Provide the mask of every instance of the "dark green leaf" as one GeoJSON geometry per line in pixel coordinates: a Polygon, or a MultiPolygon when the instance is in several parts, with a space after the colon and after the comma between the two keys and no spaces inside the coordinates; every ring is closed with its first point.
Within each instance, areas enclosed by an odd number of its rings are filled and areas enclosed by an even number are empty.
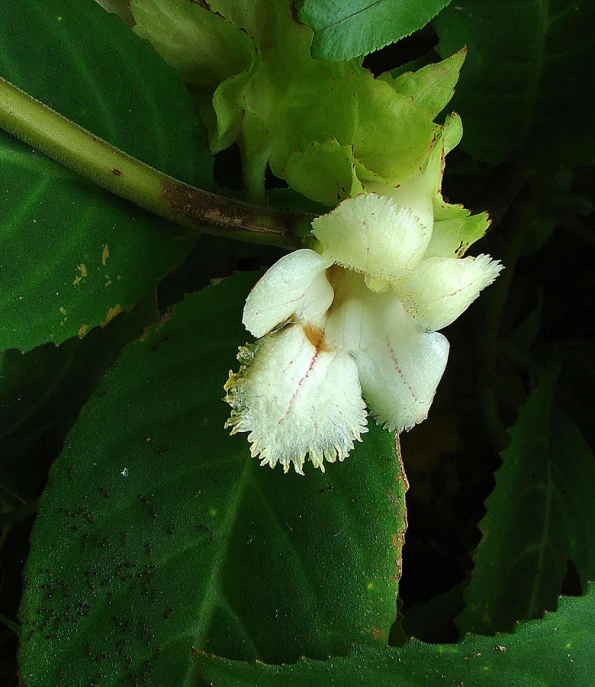
{"type": "MultiPolygon", "coordinates": [[[[0,262],[0,351],[9,348],[28,350],[44,342],[59,343],[103,323],[135,303],[188,253],[192,246],[174,226],[96,188],[6,134],[0,134],[1,221],[0,262]]],[[[167,66],[148,43],[135,36],[118,17],[109,14],[90,0],[49,0],[42,2],[6,0],[0,4],[0,74],[57,111],[134,156],[178,178],[207,188],[211,182],[210,161],[197,122],[195,107],[176,72],[167,66]]]]}
{"type": "Polygon", "coordinates": [[[495,637],[467,636],[461,644],[433,645],[412,640],[399,649],[377,650],[357,647],[347,658],[335,658],[322,662],[303,660],[295,665],[275,666],[230,661],[200,652],[195,657],[202,677],[213,687],[285,687],[289,685],[303,687],[412,687],[513,687],[585,687],[592,684],[595,667],[595,654],[593,650],[593,636],[595,632],[595,586],[591,585],[588,594],[582,598],[566,598],[561,600],[559,610],[541,620],[523,623],[513,635],[499,635],[495,637]]]}
{"type": "Polygon", "coordinates": [[[343,2],[320,2],[320,0],[303,0],[298,13],[299,19],[314,30],[315,36],[312,46],[312,56],[332,61],[347,60],[376,51],[407,36],[423,27],[441,11],[452,0],[417,0],[413,3],[409,0],[343,0],[343,2]]]}
{"type": "Polygon", "coordinates": [[[595,346],[586,342],[582,344],[571,343],[564,345],[555,345],[544,348],[544,353],[563,362],[560,380],[558,402],[567,414],[577,423],[592,449],[595,445],[595,419],[593,411],[593,400],[595,396],[595,346]]]}
{"type": "Polygon", "coordinates": [[[555,609],[569,560],[576,566],[583,584],[595,577],[595,541],[593,537],[593,524],[595,520],[595,460],[579,429],[560,412],[551,410],[557,376],[547,376],[521,410],[518,421],[510,432],[510,445],[502,454],[502,466],[497,473],[495,490],[486,502],[487,513],[480,526],[484,536],[476,554],[474,576],[465,594],[466,606],[456,622],[461,630],[485,633],[511,630],[518,619],[540,618],[544,611],[555,609]]]}
{"type": "Polygon", "coordinates": [[[140,335],[145,324],[157,318],[153,302],[149,301],[144,306],[135,308],[132,313],[123,315],[104,329],[96,329],[83,339],[71,339],[58,346],[51,344],[42,345],[25,354],[13,349],[0,353],[0,468],[18,456],[51,426],[74,415],[80,408],[125,344],[140,335]]]}
{"type": "Polygon", "coordinates": [[[87,683],[101,673],[104,685],[119,685],[129,674],[156,686],[192,684],[191,646],[236,658],[287,661],[345,653],[353,643],[384,646],[395,615],[400,556],[405,524],[404,505],[405,479],[395,455],[393,436],[374,427],[344,464],[329,465],[325,474],[310,468],[304,477],[262,467],[250,457],[246,436],[229,437],[223,426],[229,410],[221,400],[229,368],[235,365],[236,346],[247,338],[240,322],[243,301],[255,276],[237,276],[185,300],[165,323],[126,348],[83,411],[50,475],[50,483],[41,501],[26,573],[27,588],[22,607],[23,643],[21,653],[22,677],[29,687],[52,685],[63,674],[65,684],[87,683]]]}
{"type": "Polygon", "coordinates": [[[438,49],[441,55],[449,56],[466,44],[468,56],[451,106],[462,115],[465,129],[462,147],[480,159],[492,162],[517,161],[530,165],[592,161],[595,155],[595,132],[592,113],[595,106],[595,35],[592,28],[595,23],[595,4],[590,0],[457,0],[436,18],[434,26],[440,38],[438,49]]]}

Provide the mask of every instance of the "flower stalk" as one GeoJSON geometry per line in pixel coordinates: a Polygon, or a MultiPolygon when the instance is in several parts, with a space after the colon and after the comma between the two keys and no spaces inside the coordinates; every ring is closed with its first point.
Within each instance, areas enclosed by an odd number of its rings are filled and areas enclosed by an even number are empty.
{"type": "Polygon", "coordinates": [[[300,247],[300,240],[292,235],[293,226],[301,219],[299,215],[256,206],[201,190],[161,172],[120,150],[61,115],[4,79],[0,77],[0,128],[95,184],[155,214],[199,233],[203,232],[254,243],[269,244],[291,249],[300,247]]]}

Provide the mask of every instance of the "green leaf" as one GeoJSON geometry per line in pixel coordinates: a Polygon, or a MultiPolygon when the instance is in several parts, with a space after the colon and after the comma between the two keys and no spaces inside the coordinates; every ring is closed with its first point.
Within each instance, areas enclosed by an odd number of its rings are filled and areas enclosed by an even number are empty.
{"type": "Polygon", "coordinates": [[[595,346],[589,341],[582,343],[569,342],[565,345],[552,345],[544,350],[553,349],[550,353],[563,362],[560,380],[559,395],[559,403],[564,410],[578,425],[591,447],[595,446],[595,418],[593,414],[593,400],[595,393],[595,346]]]}
{"type": "Polygon", "coordinates": [[[166,62],[178,70],[187,84],[214,91],[221,82],[247,69],[252,61],[252,45],[247,35],[235,27],[223,17],[198,3],[192,3],[185,0],[132,0],[130,7],[136,23],[135,32],[140,36],[150,41],[166,62]]]}
{"type": "Polygon", "coordinates": [[[396,596],[405,523],[405,477],[395,455],[393,436],[374,426],[347,461],[328,466],[326,473],[307,469],[305,477],[261,467],[250,455],[245,435],[230,437],[223,427],[229,408],[222,402],[223,386],[245,333],[240,321],[243,302],[255,275],[237,275],[176,305],[170,319],[127,347],[82,412],[50,474],[50,483],[42,498],[26,571],[26,589],[20,615],[22,622],[21,674],[28,687],[53,685],[62,674],[65,684],[87,683],[101,673],[103,685],[120,685],[127,676],[153,686],[192,684],[192,646],[240,659],[291,661],[305,655],[318,658],[347,652],[352,643],[384,646],[396,614],[396,596]]]}
{"type": "Polygon", "coordinates": [[[347,60],[376,51],[409,35],[424,26],[449,4],[450,0],[417,0],[413,3],[409,0],[344,0],[340,2],[320,2],[320,0],[303,0],[298,13],[299,19],[314,30],[315,36],[312,48],[313,56],[331,61],[347,60]]]}
{"type": "Polygon", "coordinates": [[[116,14],[129,26],[133,26],[134,20],[128,4],[128,0],[94,0],[107,11],[116,14]]]}
{"type": "Polygon", "coordinates": [[[480,526],[484,535],[475,557],[475,573],[465,593],[466,606],[457,620],[458,629],[482,633],[511,630],[518,619],[538,618],[547,610],[555,609],[569,560],[576,566],[583,586],[595,577],[595,544],[592,533],[595,516],[595,460],[579,429],[559,411],[552,411],[552,401],[558,375],[549,374],[522,407],[517,424],[510,431],[511,442],[502,455],[502,466],[497,473],[495,490],[486,502],[487,513],[480,526]]]}
{"type": "MultiPolygon", "coordinates": [[[[4,133],[0,135],[0,174],[2,181],[2,222],[0,248],[0,348],[29,350],[44,342],[59,343],[105,322],[137,302],[190,251],[193,243],[184,239],[179,229],[93,186],[4,133]]],[[[195,108],[178,75],[162,61],[149,44],[135,36],[118,17],[109,14],[90,0],[48,0],[42,3],[7,0],[0,4],[0,75],[100,137],[149,164],[183,180],[203,187],[211,185],[211,162],[198,126],[195,108]]]]}
{"type": "Polygon", "coordinates": [[[427,65],[416,71],[408,71],[394,78],[387,73],[381,76],[390,83],[399,92],[411,97],[417,106],[430,112],[433,118],[443,110],[452,98],[467,51],[462,49],[450,57],[440,62],[427,65]]]}
{"type": "Polygon", "coordinates": [[[480,159],[495,163],[517,161],[527,165],[540,165],[593,161],[595,154],[595,132],[592,114],[595,104],[595,81],[590,77],[595,69],[595,40],[592,27],[595,23],[595,4],[589,0],[561,0],[555,3],[548,0],[460,0],[450,6],[436,18],[434,26],[440,38],[438,49],[442,56],[449,55],[466,45],[469,53],[452,105],[461,115],[465,124],[464,149],[480,159]]]}
{"type": "Polygon", "coordinates": [[[83,339],[71,339],[58,346],[51,344],[42,345],[25,354],[13,349],[0,353],[0,469],[6,463],[11,462],[53,425],[75,415],[126,343],[140,335],[145,324],[157,320],[154,299],[150,299],[143,307],[137,307],[130,313],[118,318],[104,329],[97,328],[83,339]]]}
{"type": "Polygon", "coordinates": [[[380,687],[459,687],[465,686],[498,687],[512,685],[516,687],[584,687],[591,684],[595,668],[595,656],[593,650],[593,634],[595,630],[595,586],[591,585],[587,595],[581,598],[562,598],[558,612],[547,614],[543,620],[523,623],[513,635],[498,635],[494,637],[467,636],[460,644],[433,645],[414,640],[397,649],[377,650],[357,647],[347,658],[334,658],[323,662],[303,660],[294,665],[277,666],[229,661],[201,652],[195,655],[201,677],[213,687],[284,687],[289,684],[304,687],[366,687],[373,685],[380,687]]]}
{"type": "Polygon", "coordinates": [[[296,151],[290,155],[285,164],[284,175],[290,187],[300,190],[307,197],[330,207],[336,206],[338,202],[348,197],[354,197],[363,191],[361,184],[356,176],[352,146],[347,145],[342,146],[334,139],[327,139],[323,144],[314,142],[304,152],[296,151]]]}

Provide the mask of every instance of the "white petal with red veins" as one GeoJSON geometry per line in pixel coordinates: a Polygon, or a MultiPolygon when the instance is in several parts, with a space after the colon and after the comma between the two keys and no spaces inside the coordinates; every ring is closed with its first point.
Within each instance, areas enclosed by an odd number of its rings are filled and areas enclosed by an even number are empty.
{"type": "Polygon", "coordinates": [[[440,334],[427,332],[406,313],[393,291],[383,294],[375,294],[352,287],[353,298],[345,298],[338,309],[334,309],[327,322],[327,332],[329,340],[343,345],[352,352],[356,362],[363,393],[372,413],[382,425],[399,432],[406,431],[426,418],[448,358],[449,344],[445,337],[440,334]]]}
{"type": "Polygon", "coordinates": [[[303,466],[307,456],[315,466],[324,471],[323,461],[343,460],[366,430],[366,412],[355,362],[346,351],[326,347],[324,340],[324,332],[309,325],[298,325],[290,326],[262,338],[254,344],[241,349],[238,357],[242,365],[239,372],[231,375],[225,387],[228,394],[225,400],[232,406],[232,415],[225,426],[232,427],[232,433],[248,432],[252,456],[259,458],[262,465],[274,466],[280,462],[286,473],[292,464],[296,472],[303,474],[303,466]]]}
{"type": "Polygon", "coordinates": [[[285,255],[268,270],[253,288],[246,301],[243,317],[243,324],[255,337],[259,338],[278,326],[288,321],[322,323],[321,319],[333,300],[333,290],[325,276],[325,271],[332,263],[312,250],[302,249],[285,255]]]}
{"type": "Polygon", "coordinates": [[[313,233],[323,246],[323,256],[335,263],[372,277],[389,281],[398,279],[404,270],[413,268],[421,258],[429,237],[425,228],[412,209],[398,206],[392,199],[372,193],[343,201],[334,211],[313,220],[313,233]]]}
{"type": "Polygon", "coordinates": [[[447,326],[460,316],[478,296],[481,290],[493,282],[504,267],[487,255],[481,255],[475,258],[470,257],[462,259],[452,258],[432,258],[425,260],[397,286],[397,293],[407,312],[425,329],[435,331],[447,326]]]}
{"type": "Polygon", "coordinates": [[[427,175],[417,174],[403,182],[399,187],[393,187],[386,184],[373,182],[366,185],[366,190],[392,199],[400,208],[410,208],[412,213],[419,221],[423,229],[424,237],[419,249],[408,264],[409,270],[422,259],[432,235],[434,221],[432,191],[427,175]]]}

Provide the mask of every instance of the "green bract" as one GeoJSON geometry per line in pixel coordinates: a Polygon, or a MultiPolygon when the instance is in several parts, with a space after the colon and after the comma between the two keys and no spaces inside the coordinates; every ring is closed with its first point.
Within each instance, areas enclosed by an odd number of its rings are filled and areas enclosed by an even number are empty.
{"type": "Polygon", "coordinates": [[[306,197],[330,206],[347,197],[356,195],[371,181],[396,186],[419,171],[433,150],[442,156],[443,127],[433,123],[433,118],[449,102],[464,56],[463,51],[437,65],[431,65],[414,74],[408,73],[396,78],[385,75],[378,80],[356,60],[339,63],[324,62],[311,57],[312,29],[295,21],[289,0],[260,0],[248,3],[231,0],[211,0],[208,8],[180,0],[135,0],[132,5],[139,34],[151,40],[165,59],[179,70],[198,95],[210,131],[210,144],[214,153],[238,141],[242,151],[245,183],[253,200],[263,201],[266,167],[306,197]]]}

